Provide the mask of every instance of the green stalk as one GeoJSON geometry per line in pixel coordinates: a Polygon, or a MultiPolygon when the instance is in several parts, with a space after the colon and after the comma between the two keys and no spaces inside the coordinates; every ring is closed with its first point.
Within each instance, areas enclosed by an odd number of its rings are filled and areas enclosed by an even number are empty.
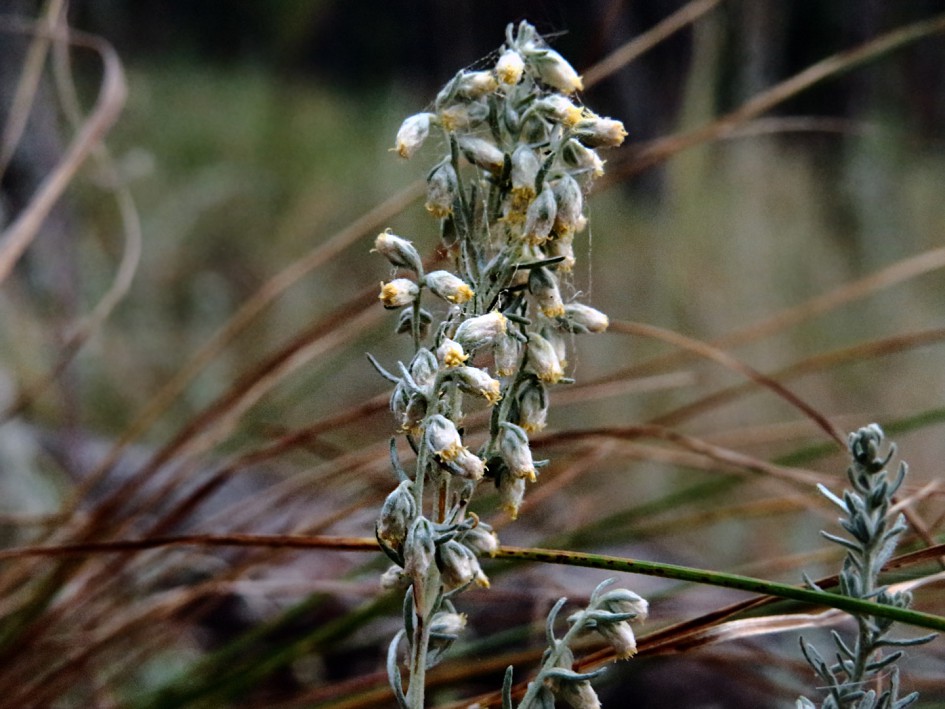
{"type": "Polygon", "coordinates": [[[560,550],[551,550],[502,546],[494,556],[499,559],[518,559],[572,566],[620,571],[734,589],[789,599],[820,606],[835,608],[856,615],[868,615],[886,618],[918,627],[945,632],[945,617],[895,607],[833,593],[800,587],[739,575],[658,562],[642,561],[613,556],[560,550]]]}

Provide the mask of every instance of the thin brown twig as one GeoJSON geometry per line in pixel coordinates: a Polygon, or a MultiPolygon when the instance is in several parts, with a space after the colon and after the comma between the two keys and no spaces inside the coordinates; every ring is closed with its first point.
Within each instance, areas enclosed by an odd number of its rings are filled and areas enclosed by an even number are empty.
{"type": "Polygon", "coordinates": [[[0,559],[10,559],[30,556],[51,557],[86,556],[105,553],[136,553],[143,550],[168,547],[185,546],[220,547],[261,547],[277,549],[320,549],[338,551],[379,551],[378,542],[372,537],[339,537],[237,534],[192,534],[127,540],[120,540],[41,546],[31,546],[0,550],[0,559]]]}

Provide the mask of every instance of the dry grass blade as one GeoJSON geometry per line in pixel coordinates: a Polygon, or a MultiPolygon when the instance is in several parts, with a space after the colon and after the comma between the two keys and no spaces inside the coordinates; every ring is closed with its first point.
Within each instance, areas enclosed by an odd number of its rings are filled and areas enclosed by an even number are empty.
{"type": "Polygon", "coordinates": [[[798,409],[817,424],[819,428],[838,444],[841,449],[845,449],[844,437],[826,417],[780,384],[720,349],[711,345],[653,325],[623,321],[611,323],[611,328],[617,332],[656,339],[672,344],[711,360],[742,375],[767,388],[798,409]]]}
{"type": "MultiPolygon", "coordinates": [[[[91,114],[55,169],[44,180],[28,206],[0,235],[0,282],[4,281],[38,232],[53,206],[65,191],[83,164],[117,119],[123,107],[127,93],[126,81],[120,60],[111,45],[100,38],[71,30],[67,33],[55,32],[49,34],[51,40],[90,49],[99,55],[103,63],[104,73],[99,94],[91,114]]],[[[41,34],[45,31],[36,25],[11,19],[0,22],[0,32],[35,33],[41,34]]]]}
{"type": "Polygon", "coordinates": [[[945,32],[945,15],[940,15],[893,30],[852,49],[827,57],[786,80],[760,93],[735,110],[712,122],[690,131],[654,140],[628,152],[628,156],[613,160],[613,167],[601,183],[608,184],[628,178],[654,166],[691,147],[727,136],[735,129],[818,83],[881,57],[893,51],[923,38],[945,32]]]}
{"type": "MultiPolygon", "coordinates": [[[[123,253],[112,283],[89,313],[71,327],[65,336],[56,362],[49,372],[21,388],[15,399],[0,414],[0,420],[8,419],[20,413],[55,380],[59,377],[91,335],[98,330],[129,291],[141,260],[143,240],[141,221],[133,198],[103,141],[93,146],[92,153],[107,184],[107,189],[113,193],[119,212],[124,240],[123,253]]],[[[71,71],[69,47],[62,42],[53,46],[54,70],[60,101],[75,132],[79,132],[84,121],[71,71]]],[[[64,13],[58,15],[58,33],[67,33],[68,27],[64,13]]]]}
{"type": "MultiPolygon", "coordinates": [[[[884,290],[941,269],[945,266],[945,247],[930,250],[901,260],[873,273],[781,311],[758,322],[750,324],[708,342],[711,347],[727,350],[753,343],[789,329],[801,323],[830,312],[884,290]]],[[[635,364],[582,386],[587,386],[660,372],[687,361],[694,353],[688,350],[681,350],[635,364]]]]}
{"type": "Polygon", "coordinates": [[[752,456],[711,444],[705,441],[656,424],[643,424],[634,426],[606,427],[567,431],[535,436],[534,439],[537,445],[557,444],[594,438],[632,440],[640,438],[653,438],[667,441],[735,469],[759,473],[799,484],[808,487],[824,480],[824,476],[806,470],[776,465],[752,456]]]}
{"type": "Polygon", "coordinates": [[[373,537],[359,538],[237,534],[222,535],[216,534],[194,534],[138,539],[27,547],[0,550],[0,559],[10,559],[28,556],[51,557],[84,556],[107,553],[127,554],[149,549],[184,546],[221,547],[245,547],[279,549],[325,549],[343,551],[360,551],[379,552],[377,542],[373,537]]]}
{"type": "Polygon", "coordinates": [[[677,32],[690,25],[720,4],[721,0],[693,0],[661,21],[648,31],[634,38],[597,63],[585,70],[582,76],[583,85],[587,89],[615,73],[677,32]]]}
{"type": "Polygon", "coordinates": [[[86,488],[101,479],[133,442],[152,426],[208,364],[222,352],[238,334],[245,330],[262,311],[299,280],[367,234],[379,228],[421,195],[423,183],[415,183],[390,198],[321,244],[315,247],[305,256],[291,264],[264,284],[210,339],[194,356],[150,401],[148,405],[126,429],[85,484],[86,488]]]}
{"type": "MultiPolygon", "coordinates": [[[[858,344],[819,354],[795,362],[767,376],[774,381],[782,382],[849,363],[861,362],[940,343],[945,337],[945,328],[934,328],[929,330],[904,334],[858,344]]],[[[669,426],[677,425],[700,414],[708,412],[757,390],[758,382],[751,381],[723,389],[660,415],[651,422],[669,426]]]]}
{"type": "Polygon", "coordinates": [[[44,31],[35,33],[29,48],[10,108],[10,114],[0,139],[0,177],[6,172],[25,130],[34,98],[40,82],[51,41],[50,32],[54,31],[63,9],[63,0],[55,0],[47,7],[41,22],[45,27],[44,31]]]}

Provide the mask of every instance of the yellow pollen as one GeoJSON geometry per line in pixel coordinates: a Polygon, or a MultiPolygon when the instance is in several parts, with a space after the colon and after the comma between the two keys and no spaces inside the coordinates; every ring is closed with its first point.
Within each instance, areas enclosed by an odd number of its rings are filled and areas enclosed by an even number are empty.
{"type": "Polygon", "coordinates": [[[447,300],[454,303],[461,304],[470,300],[474,296],[474,292],[467,284],[462,284],[456,288],[455,293],[447,297],[447,300]]]}

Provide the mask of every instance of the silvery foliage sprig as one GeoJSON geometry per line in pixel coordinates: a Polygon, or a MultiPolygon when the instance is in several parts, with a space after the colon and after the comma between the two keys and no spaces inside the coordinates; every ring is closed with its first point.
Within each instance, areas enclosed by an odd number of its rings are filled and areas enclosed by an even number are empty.
{"type": "MultiPolygon", "coordinates": [[[[570,645],[582,632],[594,631],[610,643],[618,659],[628,659],[636,653],[636,639],[630,623],[647,619],[648,602],[631,591],[620,588],[604,592],[614,579],[608,579],[598,585],[592,594],[586,608],[568,617],[570,627],[561,639],[555,638],[554,627],[558,614],[566,602],[565,598],[560,598],[549,614],[546,625],[548,647],[543,654],[541,670],[530,684],[517,709],[541,709],[555,706],[555,699],[560,698],[576,709],[597,709],[601,704],[590,682],[604,672],[604,667],[586,674],[573,671],[574,658],[570,645]]],[[[506,672],[503,688],[503,709],[512,709],[512,666],[506,672]]]]}
{"type": "MultiPolygon", "coordinates": [[[[876,423],[849,434],[849,449],[853,460],[847,474],[852,489],[844,490],[842,500],[822,485],[818,486],[822,494],[839,507],[847,517],[840,519],[840,524],[852,539],[821,531],[823,537],[847,549],[839,579],[839,592],[845,595],[903,608],[911,606],[911,594],[907,592],[891,592],[878,582],[880,572],[894,552],[900,537],[907,528],[904,514],[890,515],[890,506],[908,471],[907,465],[901,461],[894,479],[890,478],[885,468],[895,453],[895,444],[890,444],[888,454],[880,456],[885,434],[876,423]]],[[[900,699],[898,669],[895,664],[903,655],[901,649],[883,653],[885,648],[899,648],[929,642],[935,635],[911,639],[895,639],[888,636],[893,620],[866,615],[855,615],[858,631],[852,647],[834,630],[832,635],[836,648],[836,662],[828,662],[813,645],[801,639],[802,652],[828,693],[820,706],[824,709],[897,709],[911,705],[918,699],[918,692],[913,692],[900,699]],[[888,679],[886,688],[882,690],[883,679],[888,679]]],[[[797,700],[797,708],[808,709],[816,704],[804,696],[797,700]]],[[[812,588],[818,588],[810,579],[805,579],[812,588]]]]}
{"type": "MultiPolygon", "coordinates": [[[[604,331],[609,321],[602,312],[566,297],[563,278],[575,264],[573,240],[585,227],[584,198],[593,180],[604,172],[598,149],[620,145],[626,134],[620,121],[599,116],[574,101],[573,94],[582,87],[580,77],[563,57],[548,46],[531,25],[524,21],[516,28],[509,24],[506,40],[492,68],[460,71],[440,92],[429,110],[408,117],[399,129],[394,150],[405,159],[414,155],[433,133],[442,136],[443,153],[428,174],[426,208],[439,222],[442,243],[453,258],[453,269],[427,271],[413,242],[387,230],[378,236],[373,247],[400,272],[381,286],[380,300],[386,308],[400,311],[397,331],[411,335],[415,353],[407,365],[399,361],[393,374],[371,358],[378,371],[395,385],[389,406],[416,459],[412,473],[405,469],[391,440],[391,463],[400,483],[385,501],[376,524],[376,539],[395,565],[382,576],[384,586],[405,588],[404,625],[388,649],[388,674],[399,706],[419,709],[423,704],[425,670],[437,661],[465,626],[465,617],[454,610],[453,597],[471,585],[489,586],[478,559],[498,549],[497,536],[468,509],[473,495],[484,480],[495,486],[504,509],[515,519],[528,483],[535,483],[544,461],[533,460],[528,435],[546,425],[549,386],[566,382],[567,347],[573,334],[604,331]],[[470,404],[492,410],[488,436],[474,447],[463,432],[464,409],[470,404]],[[404,693],[398,657],[402,643],[407,647],[408,689],[404,693]]],[[[600,617],[600,630],[619,624],[600,617]]]]}

